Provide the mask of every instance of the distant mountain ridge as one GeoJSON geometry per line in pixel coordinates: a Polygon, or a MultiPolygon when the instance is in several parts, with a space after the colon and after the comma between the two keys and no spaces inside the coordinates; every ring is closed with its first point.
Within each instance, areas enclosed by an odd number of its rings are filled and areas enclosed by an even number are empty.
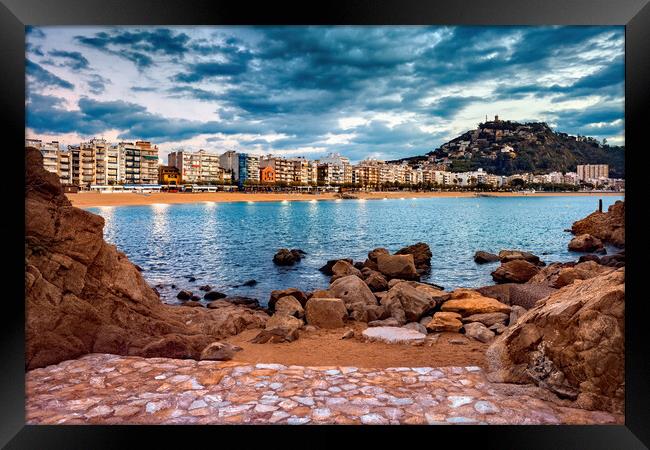
{"type": "Polygon", "coordinates": [[[603,145],[594,138],[568,135],[567,133],[555,132],[544,122],[521,123],[499,120],[497,115],[494,120],[482,123],[475,129],[466,132],[425,155],[399,159],[390,162],[405,162],[412,166],[426,161],[447,166],[448,170],[459,172],[475,170],[481,168],[490,173],[507,176],[517,173],[530,172],[538,174],[553,172],[575,172],[578,164],[609,164],[610,178],[624,178],[624,146],[615,146],[603,145]]]}

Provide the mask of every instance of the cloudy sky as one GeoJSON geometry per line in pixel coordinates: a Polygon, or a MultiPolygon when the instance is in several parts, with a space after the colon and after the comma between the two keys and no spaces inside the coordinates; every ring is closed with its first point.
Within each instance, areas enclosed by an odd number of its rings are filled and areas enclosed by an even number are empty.
{"type": "Polygon", "coordinates": [[[176,148],[242,151],[304,156],[314,159],[330,151],[337,151],[357,161],[367,157],[390,159],[423,154],[492,116],[519,121],[545,121],[558,131],[604,138],[612,144],[624,144],[624,27],[348,27],[41,27],[28,29],[26,48],[27,98],[27,136],[45,139],[57,139],[66,144],[101,136],[111,141],[145,139],[158,144],[165,154],[176,148]]]}

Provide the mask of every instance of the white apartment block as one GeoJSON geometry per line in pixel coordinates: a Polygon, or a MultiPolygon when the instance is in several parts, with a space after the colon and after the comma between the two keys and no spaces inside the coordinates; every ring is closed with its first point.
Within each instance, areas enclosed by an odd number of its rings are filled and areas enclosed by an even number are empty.
{"type": "MultiPolygon", "coordinates": [[[[184,183],[195,183],[199,182],[220,183],[224,181],[224,170],[220,165],[220,156],[214,153],[211,153],[205,150],[201,150],[194,152],[180,150],[180,151],[171,152],[168,156],[168,165],[177,167],[181,173],[181,177],[184,183]]],[[[227,178],[232,176],[228,174],[227,178]]]]}
{"type": "Polygon", "coordinates": [[[324,158],[317,161],[318,181],[322,181],[327,185],[333,185],[347,183],[352,183],[353,177],[353,172],[352,167],[350,164],[349,158],[341,156],[339,153],[330,153],[324,158]]]}

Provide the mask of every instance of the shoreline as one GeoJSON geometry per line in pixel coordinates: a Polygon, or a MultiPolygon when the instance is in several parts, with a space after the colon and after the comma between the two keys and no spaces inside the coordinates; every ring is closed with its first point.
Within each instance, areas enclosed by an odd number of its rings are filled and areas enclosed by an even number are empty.
{"type": "MultiPolygon", "coordinates": [[[[231,192],[199,193],[153,193],[149,194],[129,193],[112,193],[84,192],[73,194],[69,193],[65,194],[74,207],[85,208],[115,206],[141,206],[159,204],[188,204],[206,202],[222,203],[235,202],[315,201],[338,200],[335,193],[328,192],[316,195],[296,193],[253,193],[231,192]]],[[[569,196],[624,196],[625,192],[545,192],[527,193],[501,192],[488,192],[482,193],[458,191],[449,191],[445,192],[373,192],[353,193],[360,199],[374,200],[389,199],[444,198],[474,198],[478,194],[488,197],[541,197],[552,196],[556,197],[569,196]]]]}

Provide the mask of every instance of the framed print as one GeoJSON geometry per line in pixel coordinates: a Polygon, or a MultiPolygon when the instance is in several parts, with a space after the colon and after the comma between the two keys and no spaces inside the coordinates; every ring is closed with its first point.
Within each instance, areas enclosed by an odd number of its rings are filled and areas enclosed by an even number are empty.
{"type": "Polygon", "coordinates": [[[308,12],[282,5],[253,6],[202,2],[71,2],[5,1],[2,7],[4,122],[12,128],[5,155],[9,206],[2,227],[9,244],[6,258],[11,314],[3,333],[5,347],[3,444],[11,448],[112,448],[140,433],[171,443],[172,433],[271,439],[277,433],[361,435],[383,441],[389,435],[442,433],[462,444],[502,448],[647,448],[648,363],[644,356],[646,304],[641,293],[643,190],[644,113],[648,108],[648,26],[650,8],[644,0],[610,3],[493,1],[450,4],[405,2],[327,4],[308,12]]]}

